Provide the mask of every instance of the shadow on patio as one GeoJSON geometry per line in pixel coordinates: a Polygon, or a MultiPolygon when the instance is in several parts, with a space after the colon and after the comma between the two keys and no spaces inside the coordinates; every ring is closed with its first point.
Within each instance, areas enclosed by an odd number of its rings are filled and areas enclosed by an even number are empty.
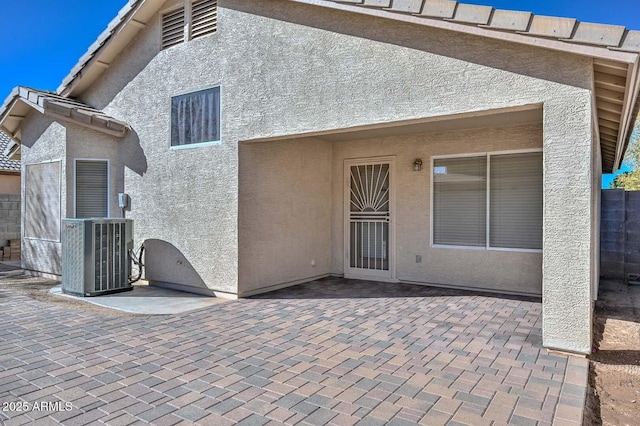
{"type": "Polygon", "coordinates": [[[447,288],[434,287],[425,285],[394,283],[348,279],[337,277],[328,277],[322,279],[250,297],[252,299],[333,299],[388,298],[436,297],[457,296],[477,296],[533,302],[542,302],[540,297],[525,296],[447,288]]]}

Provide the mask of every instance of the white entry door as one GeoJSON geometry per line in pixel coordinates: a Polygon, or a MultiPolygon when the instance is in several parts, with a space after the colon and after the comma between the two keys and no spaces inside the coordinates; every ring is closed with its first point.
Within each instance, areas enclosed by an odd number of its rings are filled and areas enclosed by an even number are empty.
{"type": "Polygon", "coordinates": [[[393,179],[394,165],[392,157],[383,159],[351,160],[345,162],[345,268],[345,276],[356,278],[365,278],[389,280],[394,279],[393,214],[392,210],[394,202],[393,179]]]}

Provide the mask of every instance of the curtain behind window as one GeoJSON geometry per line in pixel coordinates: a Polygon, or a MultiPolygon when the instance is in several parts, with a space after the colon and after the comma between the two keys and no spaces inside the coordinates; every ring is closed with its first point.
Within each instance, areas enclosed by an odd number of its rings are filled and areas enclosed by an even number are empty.
{"type": "Polygon", "coordinates": [[[176,146],[208,142],[220,141],[220,87],[213,88],[172,98],[172,108],[171,145],[176,146]]]}

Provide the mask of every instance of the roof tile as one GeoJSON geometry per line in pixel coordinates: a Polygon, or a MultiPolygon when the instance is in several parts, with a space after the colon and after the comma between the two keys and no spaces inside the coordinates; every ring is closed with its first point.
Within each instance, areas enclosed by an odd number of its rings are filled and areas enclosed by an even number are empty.
{"type": "Polygon", "coordinates": [[[421,14],[423,16],[450,19],[454,16],[457,4],[457,1],[443,0],[426,0],[421,14]]]}
{"type": "Polygon", "coordinates": [[[602,45],[618,47],[620,44],[626,30],[624,26],[607,25],[591,23],[580,22],[571,41],[588,44],[602,45]]]}
{"type": "Polygon", "coordinates": [[[394,0],[392,4],[391,10],[395,11],[413,13],[420,13],[422,6],[423,0],[394,0]]]}
{"type": "Polygon", "coordinates": [[[7,146],[10,142],[10,138],[6,135],[0,131],[0,171],[21,171],[21,165],[20,161],[11,160],[3,154],[7,146]]]}
{"type": "Polygon", "coordinates": [[[391,0],[365,0],[363,4],[366,6],[387,8],[391,7],[391,0]]]}
{"type": "Polygon", "coordinates": [[[537,36],[568,39],[572,36],[577,20],[572,18],[563,18],[537,15],[533,17],[529,30],[526,34],[537,36]]]}
{"type": "Polygon", "coordinates": [[[529,12],[525,12],[502,10],[495,10],[492,17],[491,22],[488,26],[488,28],[495,29],[515,31],[527,31],[533,14],[529,12]]]}
{"type": "Polygon", "coordinates": [[[458,4],[455,15],[451,20],[463,23],[487,25],[491,17],[494,8],[489,6],[484,6],[464,4],[458,4]]]}
{"type": "Polygon", "coordinates": [[[638,52],[640,51],[640,31],[628,31],[619,49],[631,51],[638,52]]]}

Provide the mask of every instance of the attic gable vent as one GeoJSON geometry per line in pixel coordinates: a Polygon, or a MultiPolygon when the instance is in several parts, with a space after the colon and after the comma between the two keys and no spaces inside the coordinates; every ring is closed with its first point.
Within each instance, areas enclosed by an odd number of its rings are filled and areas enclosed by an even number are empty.
{"type": "Polygon", "coordinates": [[[161,48],[165,49],[178,44],[184,42],[184,33],[185,17],[184,8],[181,8],[174,11],[164,14],[162,18],[162,44],[161,48]]]}
{"type": "Polygon", "coordinates": [[[192,19],[191,38],[194,39],[209,34],[215,33],[217,28],[217,0],[200,0],[194,2],[192,5],[192,19]]]}

